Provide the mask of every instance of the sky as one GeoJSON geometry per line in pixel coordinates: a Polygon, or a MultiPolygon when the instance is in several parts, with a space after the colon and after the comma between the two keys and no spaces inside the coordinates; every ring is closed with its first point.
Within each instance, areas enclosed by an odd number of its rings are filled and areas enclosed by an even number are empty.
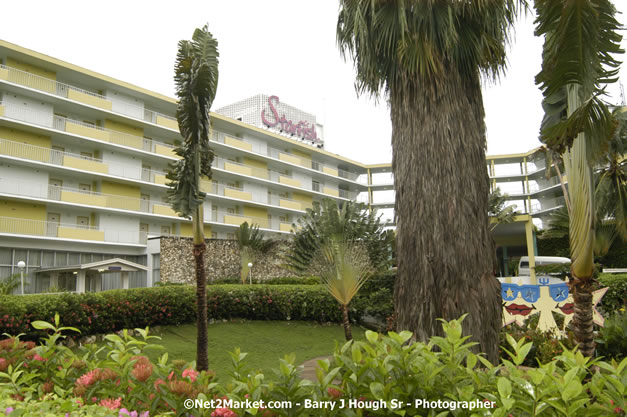
{"type": "MultiPolygon", "coordinates": [[[[101,3],[69,0],[51,1],[32,0],[3,4],[3,21],[0,27],[0,39],[40,52],[174,98],[173,70],[178,40],[191,38],[194,29],[208,23],[210,31],[217,38],[220,56],[218,90],[212,109],[261,93],[279,96],[281,101],[316,115],[324,127],[325,149],[363,163],[391,162],[391,126],[387,102],[365,96],[357,97],[354,87],[355,74],[352,62],[343,60],[336,45],[335,30],[339,5],[336,0],[232,0],[176,1],[112,0],[101,3]]],[[[487,151],[489,155],[525,152],[539,145],[538,130],[542,118],[541,93],[534,84],[534,76],[540,71],[542,40],[533,36],[533,15],[520,18],[516,26],[515,41],[508,54],[509,66],[506,74],[499,82],[484,86],[484,101],[487,130],[487,151]]],[[[612,102],[620,103],[619,89],[617,85],[610,88],[612,102]]],[[[614,1],[619,11],[627,12],[627,1],[614,1]]],[[[627,84],[627,64],[621,68],[621,77],[627,84]]],[[[618,15],[619,22],[626,24],[625,15],[618,15]]],[[[627,40],[623,40],[623,49],[627,49],[627,40]]]]}

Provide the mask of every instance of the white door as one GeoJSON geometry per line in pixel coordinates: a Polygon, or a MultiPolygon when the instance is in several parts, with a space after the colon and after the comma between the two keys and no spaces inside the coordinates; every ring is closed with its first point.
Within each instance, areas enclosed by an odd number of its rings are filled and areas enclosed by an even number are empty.
{"type": "Polygon", "coordinates": [[[61,198],[61,192],[63,184],[63,180],[54,179],[50,178],[49,180],[48,197],[49,199],[56,200],[60,200],[61,198]]]}
{"type": "Polygon", "coordinates": [[[47,236],[57,237],[58,233],[58,228],[60,220],[60,215],[56,213],[48,213],[47,218],[47,225],[46,232],[47,236]]]}

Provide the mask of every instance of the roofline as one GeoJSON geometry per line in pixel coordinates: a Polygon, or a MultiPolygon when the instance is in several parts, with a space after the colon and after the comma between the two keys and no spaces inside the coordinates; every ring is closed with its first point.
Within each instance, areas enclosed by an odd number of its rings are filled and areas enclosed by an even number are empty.
{"type": "MultiPolygon", "coordinates": [[[[141,270],[148,271],[148,267],[129,261],[119,258],[113,258],[105,260],[87,263],[83,264],[63,266],[49,268],[45,268],[33,271],[37,273],[43,272],[60,271],[74,271],[85,270],[99,267],[109,265],[107,264],[119,263],[141,270]]],[[[108,271],[111,272],[117,272],[115,271],[108,271]]]]}
{"type": "Polygon", "coordinates": [[[122,81],[76,65],[35,51],[0,39],[0,46],[41,60],[46,62],[66,68],[103,81],[119,85],[123,87],[152,97],[161,100],[165,101],[171,104],[177,104],[176,100],[172,98],[141,87],[136,86],[127,82],[122,81]]]}

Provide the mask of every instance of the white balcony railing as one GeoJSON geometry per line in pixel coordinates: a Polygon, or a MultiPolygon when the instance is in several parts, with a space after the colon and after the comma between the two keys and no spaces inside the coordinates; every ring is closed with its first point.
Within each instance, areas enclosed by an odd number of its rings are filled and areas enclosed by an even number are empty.
{"type": "Polygon", "coordinates": [[[163,156],[172,156],[173,146],[165,143],[142,137],[104,128],[96,125],[35,110],[31,108],[7,103],[8,102],[0,102],[0,116],[10,119],[28,123],[50,129],[86,137],[90,139],[102,142],[111,143],[148,152],[161,154],[163,156]]]}
{"type": "Polygon", "coordinates": [[[172,127],[176,122],[176,118],[162,113],[147,109],[145,107],[115,99],[90,91],[66,84],[61,83],[54,80],[39,76],[10,67],[4,65],[0,65],[0,69],[8,71],[8,81],[10,82],[55,95],[63,98],[98,107],[129,117],[145,121],[163,127],[174,128],[172,127]]]}
{"type": "Polygon", "coordinates": [[[35,236],[72,240],[113,243],[128,244],[143,244],[139,231],[120,230],[110,229],[102,229],[98,227],[47,221],[32,220],[12,217],[0,217],[0,234],[22,235],[35,236]]]}

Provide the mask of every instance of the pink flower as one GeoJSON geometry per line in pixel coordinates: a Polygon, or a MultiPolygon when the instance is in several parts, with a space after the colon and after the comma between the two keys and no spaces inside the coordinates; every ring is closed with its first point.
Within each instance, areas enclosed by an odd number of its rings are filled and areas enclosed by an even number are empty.
{"type": "Polygon", "coordinates": [[[39,361],[45,361],[45,359],[38,354],[35,354],[33,358],[34,360],[39,361]]]}
{"type": "Polygon", "coordinates": [[[213,412],[211,413],[211,417],[237,417],[237,414],[228,408],[218,408],[213,412]]]}
{"type": "Polygon", "coordinates": [[[196,379],[199,373],[193,369],[192,368],[188,368],[184,370],[182,374],[183,377],[189,377],[192,382],[194,382],[196,379]]]}
{"type": "Polygon", "coordinates": [[[168,377],[168,381],[169,380],[171,381],[174,377],[174,371],[171,371],[171,372],[168,377]]]}
{"type": "Polygon", "coordinates": [[[86,386],[87,387],[91,385],[96,382],[99,378],[99,372],[97,369],[88,372],[83,375],[77,379],[77,383],[80,385],[86,386]]]}
{"type": "Polygon", "coordinates": [[[114,410],[119,409],[121,406],[121,397],[118,397],[116,400],[109,398],[101,400],[99,404],[100,406],[114,410]]]}

